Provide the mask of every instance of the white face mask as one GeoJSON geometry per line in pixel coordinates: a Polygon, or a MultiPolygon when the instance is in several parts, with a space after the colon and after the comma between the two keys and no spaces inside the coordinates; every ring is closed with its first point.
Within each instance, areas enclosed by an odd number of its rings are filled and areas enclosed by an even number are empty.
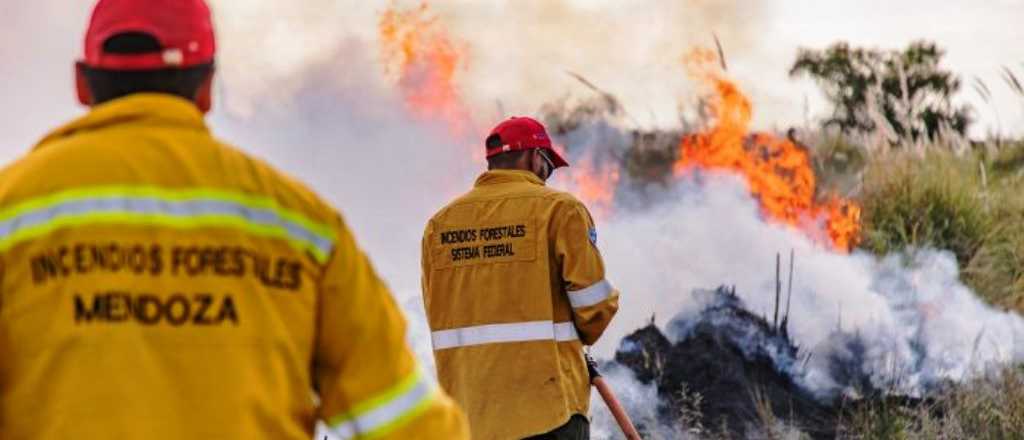
{"type": "Polygon", "coordinates": [[[535,173],[543,180],[546,181],[552,174],[555,168],[554,164],[550,158],[540,149],[535,149],[535,155],[540,155],[541,160],[534,160],[535,173]],[[538,162],[540,165],[539,170],[536,169],[538,162]]]}

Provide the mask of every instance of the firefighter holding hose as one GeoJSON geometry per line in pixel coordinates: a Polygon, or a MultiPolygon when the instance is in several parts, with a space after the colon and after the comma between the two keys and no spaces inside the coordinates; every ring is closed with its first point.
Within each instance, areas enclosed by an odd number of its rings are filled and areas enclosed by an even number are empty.
{"type": "Polygon", "coordinates": [[[94,9],[77,74],[79,98],[92,111],[46,136],[33,150],[0,174],[0,439],[311,439],[318,419],[339,439],[468,439],[466,418],[420,369],[406,342],[405,320],[337,212],[300,183],[214,138],[203,121],[210,104],[215,44],[211,14],[203,0],[100,0],[94,9]]]}
{"type": "Polygon", "coordinates": [[[553,148],[544,126],[532,118],[518,117],[501,122],[485,140],[488,171],[479,176],[472,190],[441,209],[428,223],[422,240],[423,294],[441,386],[467,411],[473,438],[482,440],[503,439],[589,439],[588,409],[591,383],[582,349],[597,342],[618,309],[619,292],[605,279],[605,268],[597,244],[597,233],[591,215],[582,203],[569,194],[546,187],[545,182],[557,168],[569,165],[553,148]]]}

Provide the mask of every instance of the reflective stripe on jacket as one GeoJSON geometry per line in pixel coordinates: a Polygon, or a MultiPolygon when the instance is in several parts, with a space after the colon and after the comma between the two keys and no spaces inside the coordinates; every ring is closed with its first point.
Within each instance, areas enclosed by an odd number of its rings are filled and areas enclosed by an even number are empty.
{"type": "Polygon", "coordinates": [[[106,103],[47,137],[31,152],[0,173],[0,438],[293,439],[310,439],[317,419],[324,420],[340,438],[447,439],[468,437],[464,416],[418,367],[405,341],[405,323],[390,295],[336,211],[300,184],[262,163],[213,139],[196,107],[187,101],[166,95],[138,94],[106,103]]]}
{"type": "Polygon", "coordinates": [[[484,173],[470,192],[449,204],[428,222],[422,246],[424,300],[431,331],[440,384],[467,412],[474,439],[518,439],[550,431],[566,423],[573,414],[588,414],[590,384],[581,351],[583,345],[593,344],[607,327],[618,306],[618,293],[604,277],[604,266],[597,248],[593,220],[583,204],[568,194],[550,189],[530,172],[501,170],[484,173]]]}

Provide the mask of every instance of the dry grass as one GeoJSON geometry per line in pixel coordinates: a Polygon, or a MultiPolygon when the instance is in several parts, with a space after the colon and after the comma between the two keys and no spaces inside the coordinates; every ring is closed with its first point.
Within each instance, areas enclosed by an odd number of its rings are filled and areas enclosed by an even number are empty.
{"type": "Polygon", "coordinates": [[[911,154],[894,155],[872,161],[864,178],[864,188],[861,197],[864,214],[864,233],[862,247],[881,255],[897,252],[908,247],[935,247],[952,251],[963,268],[980,249],[994,225],[985,191],[978,191],[982,187],[981,178],[973,160],[956,158],[947,152],[931,152],[924,158],[918,158],[911,154]]]}
{"type": "MultiPolygon", "coordinates": [[[[963,439],[998,440],[1024,439],[1024,371],[1019,367],[1007,367],[988,376],[960,384],[951,384],[945,390],[937,392],[924,402],[909,403],[884,399],[860,402],[841,411],[837,429],[837,438],[852,440],[959,440],[963,439]]],[[[752,429],[745,438],[772,440],[793,440],[811,438],[794,427],[785,425],[774,413],[769,404],[756,391],[751,395],[757,404],[757,419],[751,421],[752,429]]],[[[692,438],[722,440],[731,438],[724,429],[716,431],[699,426],[699,403],[696,412],[690,411],[683,419],[697,428],[686,433],[692,438]]]]}
{"type": "Polygon", "coordinates": [[[841,438],[850,439],[1024,439],[1024,373],[1018,368],[1007,368],[988,377],[952,387],[936,396],[930,403],[913,408],[903,406],[882,404],[863,406],[845,416],[841,424],[841,438]]]}
{"type": "Polygon", "coordinates": [[[1024,310],[1024,171],[1024,142],[1009,143],[1005,142],[976,145],[967,152],[956,153],[946,145],[928,146],[922,151],[908,148],[900,151],[870,150],[848,140],[821,137],[811,146],[816,170],[826,189],[852,196],[862,203],[864,227],[861,248],[882,255],[912,247],[929,247],[953,251],[960,265],[964,281],[982,297],[993,303],[1024,310]]]}

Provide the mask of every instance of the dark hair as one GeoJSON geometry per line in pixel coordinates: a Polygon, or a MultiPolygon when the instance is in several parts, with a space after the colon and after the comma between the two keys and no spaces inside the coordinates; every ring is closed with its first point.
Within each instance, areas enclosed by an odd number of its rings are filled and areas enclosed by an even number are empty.
{"type": "MultiPolygon", "coordinates": [[[[194,100],[198,91],[213,69],[213,64],[209,63],[184,69],[174,68],[155,70],[133,71],[97,69],[86,66],[82,69],[92,95],[94,104],[98,104],[131,94],[147,92],[170,94],[190,100],[194,100]]],[[[106,40],[103,47],[104,53],[121,54],[138,54],[158,52],[162,49],[158,41],[149,34],[133,32],[116,35],[106,40]]]]}
{"type": "MultiPolygon", "coordinates": [[[[503,153],[487,158],[488,164],[488,169],[509,169],[516,168],[518,163],[522,157],[530,153],[531,150],[517,150],[503,153]]],[[[488,150],[500,147],[504,144],[499,135],[494,134],[486,138],[485,145],[488,150]]]]}

